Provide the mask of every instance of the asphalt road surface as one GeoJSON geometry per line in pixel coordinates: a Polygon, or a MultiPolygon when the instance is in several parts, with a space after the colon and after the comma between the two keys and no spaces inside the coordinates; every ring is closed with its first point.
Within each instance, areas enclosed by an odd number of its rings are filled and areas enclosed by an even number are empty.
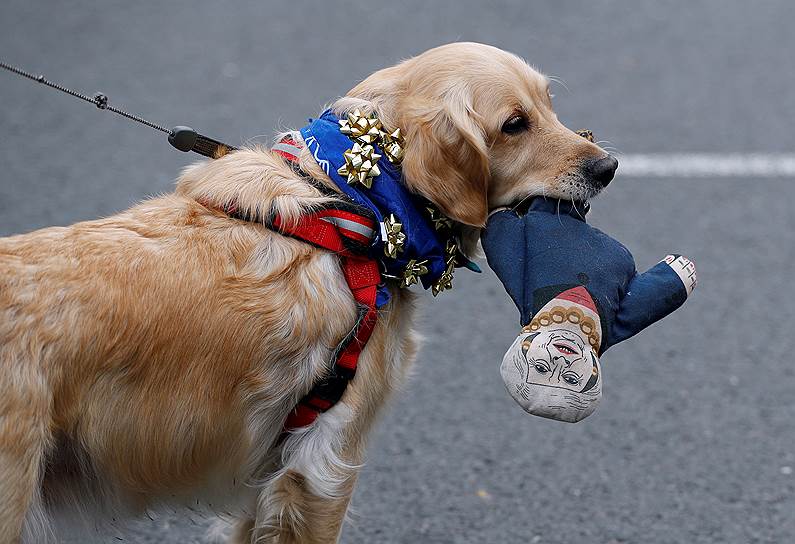
{"type": "MultiPolygon", "coordinates": [[[[792,284],[795,180],[784,178],[701,177],[697,179],[624,176],[620,174],[606,193],[594,201],[591,222],[626,243],[643,269],[674,250],[695,260],[701,282],[682,310],[605,355],[603,362],[606,380],[603,404],[591,418],[573,426],[524,415],[505,392],[497,369],[503,353],[517,332],[518,314],[493,274],[458,273],[456,289],[437,300],[427,297],[422,328],[427,338],[410,385],[394,402],[375,433],[342,538],[344,543],[767,543],[795,543],[795,291],[792,284]]],[[[372,71],[439,44],[460,40],[483,41],[518,53],[545,72],[566,81],[554,91],[561,120],[573,128],[588,127],[622,153],[789,153],[793,152],[795,7],[791,1],[627,2],[363,2],[57,2],[4,0],[0,5],[0,57],[87,92],[104,91],[115,104],[169,125],[186,124],[234,144],[256,137],[266,143],[278,127],[296,127],[372,71]]],[[[151,194],[169,191],[180,169],[196,158],[173,151],[161,135],[22,79],[0,73],[0,234],[5,235],[112,214],[151,194]]],[[[94,542],[210,542],[204,535],[209,520],[189,514],[161,512],[126,529],[114,526],[97,533],[94,542]]]]}

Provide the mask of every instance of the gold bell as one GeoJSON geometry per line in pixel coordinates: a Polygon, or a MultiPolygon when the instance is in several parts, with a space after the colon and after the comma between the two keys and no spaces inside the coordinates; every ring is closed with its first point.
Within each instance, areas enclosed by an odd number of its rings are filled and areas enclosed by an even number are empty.
{"type": "Polygon", "coordinates": [[[418,261],[412,258],[407,264],[404,273],[403,280],[401,286],[404,287],[408,287],[418,282],[418,277],[428,273],[427,260],[418,261]]]}
{"type": "Polygon", "coordinates": [[[342,176],[346,176],[348,185],[351,185],[358,182],[366,188],[372,188],[373,178],[380,175],[380,170],[377,165],[378,160],[382,157],[376,153],[372,145],[362,145],[356,142],[352,148],[344,152],[345,165],[339,168],[337,173],[342,176]]]}
{"type": "Polygon", "coordinates": [[[402,231],[402,223],[399,222],[393,213],[383,219],[383,226],[385,237],[385,242],[384,251],[385,255],[392,258],[396,258],[398,253],[403,252],[405,243],[406,235],[402,231]]]}
{"type": "Polygon", "coordinates": [[[340,131],[353,140],[365,145],[371,145],[377,142],[380,138],[382,133],[380,120],[375,115],[365,116],[357,109],[347,114],[347,119],[343,119],[338,121],[340,125],[340,131]]]}

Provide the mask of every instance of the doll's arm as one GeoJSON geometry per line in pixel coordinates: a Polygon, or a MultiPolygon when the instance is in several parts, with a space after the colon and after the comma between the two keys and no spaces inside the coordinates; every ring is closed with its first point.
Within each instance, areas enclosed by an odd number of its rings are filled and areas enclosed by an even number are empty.
{"type": "Polygon", "coordinates": [[[615,344],[627,339],[676,310],[683,304],[696,285],[696,273],[694,264],[688,258],[678,255],[669,255],[662,261],[643,274],[637,274],[630,282],[626,293],[620,304],[614,324],[606,343],[602,347],[602,351],[615,344]]]}
{"type": "Polygon", "coordinates": [[[512,211],[506,209],[490,213],[487,228],[483,231],[481,240],[489,265],[503,284],[507,292],[521,312],[525,301],[520,298],[524,292],[524,264],[526,241],[526,230],[520,217],[512,211]]]}

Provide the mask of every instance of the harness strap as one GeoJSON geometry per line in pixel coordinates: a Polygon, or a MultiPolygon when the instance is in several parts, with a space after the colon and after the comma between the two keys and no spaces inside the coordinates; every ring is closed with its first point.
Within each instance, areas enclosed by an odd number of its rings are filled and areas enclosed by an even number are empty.
{"type": "MultiPolygon", "coordinates": [[[[334,406],[342,397],[350,381],[355,375],[359,358],[375,327],[377,320],[376,300],[381,277],[378,261],[368,256],[370,245],[377,232],[378,221],[372,211],[350,200],[344,195],[333,192],[308,177],[298,166],[299,156],[302,146],[299,139],[287,135],[273,147],[274,152],[286,159],[297,173],[315,185],[325,194],[335,198],[328,205],[301,216],[296,223],[286,223],[277,215],[269,219],[241,211],[234,202],[223,207],[222,211],[231,217],[250,222],[259,222],[283,234],[336,253],[339,258],[344,277],[358,308],[357,320],[351,332],[338,346],[328,375],[315,384],[290,413],[284,425],[284,433],[309,425],[322,413],[334,406]]],[[[207,202],[201,204],[211,207],[207,202]]]]}
{"type": "Polygon", "coordinates": [[[300,153],[303,147],[297,142],[299,141],[294,132],[292,132],[285,136],[278,142],[272,146],[271,150],[286,159],[292,163],[297,164],[299,160],[300,153]]]}
{"type": "MultiPolygon", "coordinates": [[[[329,207],[301,216],[295,225],[286,225],[278,215],[272,221],[273,227],[288,235],[338,254],[345,279],[359,310],[356,324],[351,332],[338,347],[329,374],[315,385],[289,414],[284,426],[286,432],[311,424],[319,415],[332,407],[340,400],[356,371],[359,358],[375,327],[377,320],[376,297],[381,278],[378,262],[366,256],[369,245],[376,234],[377,221],[370,210],[344,200],[335,202],[334,207],[329,207]]],[[[298,159],[302,146],[299,139],[291,135],[285,137],[272,149],[298,169],[298,159]]]]}
{"type": "Polygon", "coordinates": [[[300,217],[297,224],[289,226],[284,223],[279,215],[272,220],[272,227],[286,234],[310,243],[315,246],[342,254],[365,254],[370,241],[374,235],[376,222],[374,218],[360,215],[342,209],[332,208],[326,208],[310,214],[306,214],[300,217]]]}
{"type": "Polygon", "coordinates": [[[334,406],[342,397],[350,380],[354,378],[359,358],[373,331],[377,320],[377,313],[375,305],[377,286],[380,281],[380,272],[376,261],[354,257],[342,257],[341,262],[344,275],[359,308],[359,316],[351,335],[343,341],[336,354],[334,363],[328,376],[314,385],[312,389],[290,413],[284,426],[285,431],[297,429],[310,424],[322,413],[334,406]]]}

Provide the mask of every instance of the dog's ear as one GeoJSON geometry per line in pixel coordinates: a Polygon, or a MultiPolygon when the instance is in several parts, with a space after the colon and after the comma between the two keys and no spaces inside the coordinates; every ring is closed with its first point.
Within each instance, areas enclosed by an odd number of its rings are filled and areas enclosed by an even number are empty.
{"type": "Polygon", "coordinates": [[[469,100],[463,92],[448,92],[444,100],[435,103],[409,96],[401,105],[400,126],[405,132],[405,148],[402,166],[405,185],[411,190],[424,196],[434,203],[449,217],[459,222],[476,227],[484,227],[488,214],[488,187],[489,175],[488,150],[483,131],[469,100]]]}

